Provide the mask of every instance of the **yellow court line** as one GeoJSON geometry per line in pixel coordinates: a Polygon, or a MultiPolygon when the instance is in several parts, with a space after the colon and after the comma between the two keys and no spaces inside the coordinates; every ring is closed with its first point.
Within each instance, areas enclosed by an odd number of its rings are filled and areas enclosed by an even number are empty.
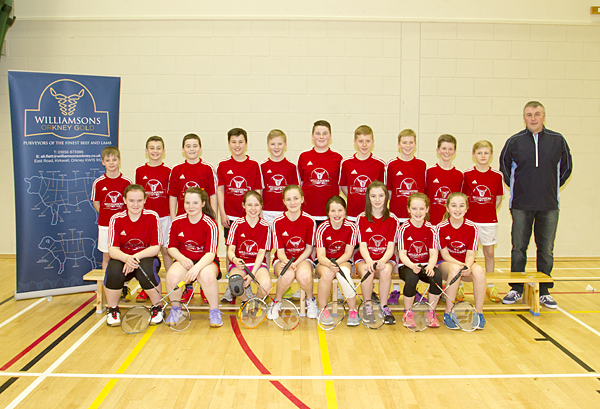
{"type": "MultiPolygon", "coordinates": [[[[319,327],[318,329],[319,341],[323,371],[324,376],[332,375],[332,371],[331,366],[325,333],[323,329],[319,327]]],[[[334,382],[330,380],[325,381],[327,405],[327,409],[338,409],[337,402],[335,393],[334,382]]]]}
{"type": "MultiPolygon", "coordinates": [[[[151,326],[124,361],[117,370],[116,373],[120,374],[124,373],[148,340],[158,326],[151,326]]],[[[117,382],[119,379],[111,379],[102,390],[100,393],[90,406],[89,409],[97,409],[101,405],[117,382]]]]}

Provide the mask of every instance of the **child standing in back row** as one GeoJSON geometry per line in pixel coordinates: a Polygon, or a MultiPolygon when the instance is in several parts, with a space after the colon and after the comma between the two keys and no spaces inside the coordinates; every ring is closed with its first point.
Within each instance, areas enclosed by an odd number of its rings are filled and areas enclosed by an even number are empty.
{"type": "MultiPolygon", "coordinates": [[[[146,192],[146,201],[145,208],[154,211],[158,214],[161,226],[161,230],[163,235],[163,244],[168,242],[171,219],[169,211],[169,204],[168,185],[171,168],[165,165],[162,160],[165,151],[164,142],[160,136],[150,136],[146,142],[146,147],[145,152],[148,157],[148,162],[136,168],[135,177],[135,183],[141,185],[146,192]]],[[[164,266],[167,271],[171,267],[172,261],[168,254],[166,246],[162,246],[161,250],[164,266]]],[[[136,298],[136,302],[143,302],[147,300],[148,296],[142,288],[136,298]]]]}
{"type": "MultiPolygon", "coordinates": [[[[502,201],[504,181],[502,173],[491,168],[489,164],[493,154],[493,147],[490,141],[480,140],[473,145],[472,155],[476,163],[474,167],[464,172],[464,180],[462,190],[468,197],[469,209],[465,217],[475,223],[479,229],[478,234],[484,255],[486,272],[493,273],[495,268],[494,251],[494,246],[497,242],[497,231],[498,227],[497,210],[502,201]]],[[[487,294],[492,302],[502,301],[493,283],[488,283],[487,294]]]]}
{"type": "Polygon", "coordinates": [[[376,180],[385,183],[385,162],[371,153],[374,143],[373,129],[366,125],[361,125],[355,130],[354,137],[354,143],[357,153],[344,159],[341,164],[339,184],[342,191],[347,199],[347,205],[348,219],[352,221],[356,221],[356,217],[364,211],[367,187],[372,182],[376,180]]]}

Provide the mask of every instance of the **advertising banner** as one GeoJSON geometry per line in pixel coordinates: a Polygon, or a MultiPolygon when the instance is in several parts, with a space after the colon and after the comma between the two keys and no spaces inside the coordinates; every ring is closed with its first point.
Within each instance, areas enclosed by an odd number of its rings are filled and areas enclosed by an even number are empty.
{"type": "Polygon", "coordinates": [[[93,181],[105,172],[101,160],[101,150],[109,145],[118,146],[120,78],[95,76],[8,71],[13,151],[16,219],[17,279],[15,299],[20,299],[94,290],[96,286],[82,280],[83,275],[93,269],[101,267],[102,255],[97,249],[98,232],[97,213],[90,198],[93,181]]]}

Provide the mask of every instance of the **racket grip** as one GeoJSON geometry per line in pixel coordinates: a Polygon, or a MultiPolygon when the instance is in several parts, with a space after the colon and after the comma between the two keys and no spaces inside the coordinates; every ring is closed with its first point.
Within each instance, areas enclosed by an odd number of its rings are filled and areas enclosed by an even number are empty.
{"type": "Polygon", "coordinates": [[[372,273],[368,271],[366,273],[361,280],[360,284],[361,283],[364,282],[372,273]]]}
{"type": "Polygon", "coordinates": [[[281,272],[280,277],[284,275],[284,274],[287,270],[292,264],[295,260],[295,258],[293,255],[288,262],[283,268],[281,272]]]}
{"type": "Polygon", "coordinates": [[[186,285],[184,281],[180,281],[182,282],[179,282],[175,288],[176,289],[178,289],[186,285]]]}

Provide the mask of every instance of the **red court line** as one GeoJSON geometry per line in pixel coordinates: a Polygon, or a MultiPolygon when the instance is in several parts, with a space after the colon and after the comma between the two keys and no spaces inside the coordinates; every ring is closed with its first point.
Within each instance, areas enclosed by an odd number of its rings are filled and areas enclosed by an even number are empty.
{"type": "Polygon", "coordinates": [[[68,315],[66,317],[40,337],[0,368],[0,371],[5,371],[11,366],[15,363],[31,350],[63,325],[71,318],[93,301],[96,299],[96,294],[68,315]]]}
{"type": "MultiPolygon", "coordinates": [[[[235,335],[242,348],[250,360],[263,375],[271,375],[270,371],[266,368],[253,352],[246,341],[242,334],[236,318],[233,314],[230,317],[232,327],[235,335]]],[[[301,401],[284,386],[278,381],[269,380],[285,397],[286,397],[299,408],[311,409],[301,401]]]]}

